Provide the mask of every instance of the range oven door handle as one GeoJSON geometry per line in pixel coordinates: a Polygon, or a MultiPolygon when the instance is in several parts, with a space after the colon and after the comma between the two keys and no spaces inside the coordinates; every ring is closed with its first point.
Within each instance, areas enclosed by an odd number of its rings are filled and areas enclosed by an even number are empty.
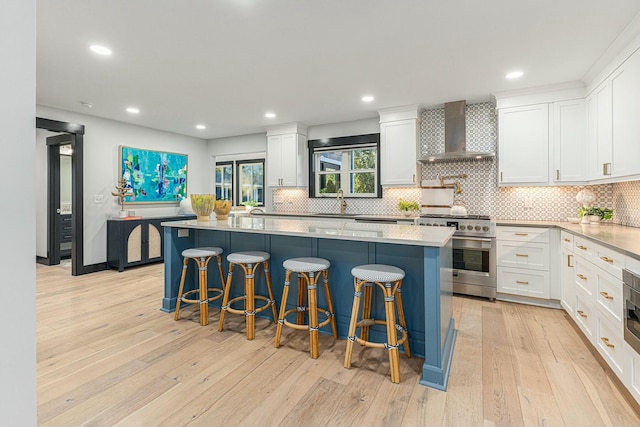
{"type": "Polygon", "coordinates": [[[493,239],[485,238],[461,237],[457,237],[453,236],[452,239],[452,245],[454,249],[467,249],[474,250],[482,249],[487,250],[491,249],[493,239]]]}

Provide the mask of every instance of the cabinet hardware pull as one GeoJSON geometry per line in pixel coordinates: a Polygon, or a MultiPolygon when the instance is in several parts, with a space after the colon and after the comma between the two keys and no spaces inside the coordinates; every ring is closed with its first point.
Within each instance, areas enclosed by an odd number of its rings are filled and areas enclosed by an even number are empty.
{"type": "Polygon", "coordinates": [[[570,241],[572,240],[564,238],[563,240],[568,243],[572,242],[570,241]]]}
{"type": "Polygon", "coordinates": [[[528,257],[528,254],[524,254],[516,253],[516,256],[519,257],[528,257]]]}
{"type": "Polygon", "coordinates": [[[581,317],[585,318],[589,317],[581,310],[577,310],[577,312],[581,317]]]}
{"type": "Polygon", "coordinates": [[[603,175],[611,175],[611,163],[603,163],[603,175]]]}
{"type": "Polygon", "coordinates": [[[605,298],[609,300],[613,300],[614,298],[614,297],[610,295],[606,292],[605,291],[601,291],[600,294],[605,298]]]}
{"type": "Polygon", "coordinates": [[[577,274],[577,277],[583,280],[587,280],[587,277],[581,274],[577,274]]]}
{"type": "Polygon", "coordinates": [[[614,260],[605,256],[601,256],[603,257],[600,257],[600,259],[608,263],[613,263],[614,261],[614,260]]]}
{"type": "Polygon", "coordinates": [[[503,172],[500,172],[500,180],[502,183],[503,179],[503,172]]]}
{"type": "Polygon", "coordinates": [[[610,343],[608,338],[606,337],[601,337],[601,339],[607,347],[611,348],[615,348],[615,345],[610,343]]]}
{"type": "Polygon", "coordinates": [[[577,247],[582,250],[587,250],[588,248],[584,246],[580,245],[577,246],[577,247]]]}
{"type": "Polygon", "coordinates": [[[415,183],[416,181],[416,176],[414,173],[412,176],[412,182],[415,183]]]}
{"type": "Polygon", "coordinates": [[[516,236],[528,236],[528,233],[515,233],[516,236]]]}
{"type": "Polygon", "coordinates": [[[574,256],[570,254],[569,254],[567,258],[567,267],[573,268],[572,267],[574,266],[572,265],[571,264],[571,258],[574,256]]]}
{"type": "Polygon", "coordinates": [[[556,180],[559,180],[560,178],[560,173],[558,168],[556,171],[556,180]]]}
{"type": "Polygon", "coordinates": [[[527,285],[530,283],[527,281],[522,281],[516,280],[516,283],[519,284],[523,284],[527,285]]]}

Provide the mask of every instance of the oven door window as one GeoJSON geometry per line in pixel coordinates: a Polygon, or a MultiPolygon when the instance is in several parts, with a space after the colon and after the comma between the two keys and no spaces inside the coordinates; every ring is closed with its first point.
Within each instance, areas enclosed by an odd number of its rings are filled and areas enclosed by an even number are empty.
{"type": "Polygon", "coordinates": [[[453,268],[457,270],[474,271],[476,272],[489,273],[489,250],[484,249],[458,248],[454,247],[453,250],[453,268]]]}

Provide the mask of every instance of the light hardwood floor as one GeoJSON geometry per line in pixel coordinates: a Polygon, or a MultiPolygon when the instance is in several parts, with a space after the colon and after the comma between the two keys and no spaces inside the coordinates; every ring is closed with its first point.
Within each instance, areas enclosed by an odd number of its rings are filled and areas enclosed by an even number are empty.
{"type": "Polygon", "coordinates": [[[181,320],[175,322],[172,315],[159,311],[163,290],[163,265],[158,265],[72,277],[68,268],[37,266],[37,364],[38,424],[42,426],[230,426],[234,425],[283,426],[349,425],[364,426],[535,426],[640,426],[640,419],[625,400],[572,327],[562,311],[529,306],[454,296],[454,316],[459,330],[447,393],[418,385],[422,359],[401,357],[401,384],[390,383],[388,360],[384,351],[356,346],[351,370],[342,367],[346,343],[321,334],[319,360],[308,358],[308,334],[285,328],[281,349],[273,348],[275,325],[263,319],[256,320],[256,340],[246,341],[241,316],[228,316],[224,332],[217,332],[218,310],[211,310],[210,325],[201,328],[193,305],[184,309],[181,320]]]}

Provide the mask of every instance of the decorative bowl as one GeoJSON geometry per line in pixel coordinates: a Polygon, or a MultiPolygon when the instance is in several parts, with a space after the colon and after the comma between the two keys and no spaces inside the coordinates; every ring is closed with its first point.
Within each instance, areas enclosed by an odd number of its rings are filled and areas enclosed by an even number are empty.
{"type": "Polygon", "coordinates": [[[215,203],[215,208],[214,210],[216,214],[216,218],[219,220],[226,220],[228,217],[228,215],[232,208],[232,204],[233,204],[231,200],[217,200],[215,203]]]}
{"type": "Polygon", "coordinates": [[[190,194],[191,206],[193,211],[197,217],[197,221],[209,221],[209,218],[214,209],[215,203],[215,194],[190,194]]]}
{"type": "Polygon", "coordinates": [[[601,217],[598,215],[590,215],[586,218],[588,218],[590,224],[593,225],[599,225],[601,220],[601,217]]]}
{"type": "Polygon", "coordinates": [[[580,217],[569,217],[568,216],[567,221],[573,224],[577,224],[580,223],[581,219],[580,217]]]}

